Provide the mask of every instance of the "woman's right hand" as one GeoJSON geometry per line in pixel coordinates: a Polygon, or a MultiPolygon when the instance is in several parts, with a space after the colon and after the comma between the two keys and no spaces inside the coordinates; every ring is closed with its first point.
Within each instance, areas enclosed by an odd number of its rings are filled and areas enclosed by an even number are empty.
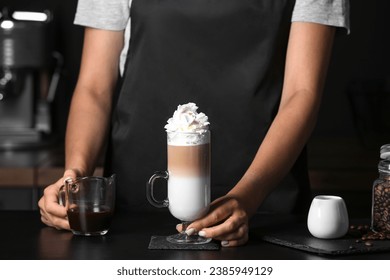
{"type": "Polygon", "coordinates": [[[70,230],[66,209],[65,207],[59,204],[59,193],[60,189],[64,184],[65,180],[70,179],[74,179],[79,176],[77,176],[77,172],[74,170],[66,170],[63,177],[53,184],[46,187],[42,196],[38,203],[40,210],[41,218],[42,222],[49,226],[53,227],[57,229],[63,229],[70,230]]]}

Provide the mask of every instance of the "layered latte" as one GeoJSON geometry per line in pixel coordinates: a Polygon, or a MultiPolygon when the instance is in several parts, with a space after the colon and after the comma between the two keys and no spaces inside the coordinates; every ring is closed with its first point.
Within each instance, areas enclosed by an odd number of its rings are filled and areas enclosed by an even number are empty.
{"type": "Polygon", "coordinates": [[[189,103],[184,105],[179,105],[173,116],[165,127],[167,131],[168,167],[169,178],[168,181],[168,194],[169,208],[172,215],[183,221],[192,221],[202,217],[207,213],[210,202],[210,187],[211,149],[209,124],[207,116],[202,113],[197,113],[197,106],[193,103],[189,103]]]}

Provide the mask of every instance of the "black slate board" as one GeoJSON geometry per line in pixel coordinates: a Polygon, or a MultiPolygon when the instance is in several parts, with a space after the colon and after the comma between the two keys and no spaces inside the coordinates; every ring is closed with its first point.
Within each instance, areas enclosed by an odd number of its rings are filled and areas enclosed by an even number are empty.
{"type": "Polygon", "coordinates": [[[166,240],[166,236],[152,236],[149,244],[148,249],[157,250],[206,250],[211,251],[209,250],[215,251],[220,249],[220,244],[212,240],[211,242],[204,244],[174,244],[166,240]]]}
{"type": "Polygon", "coordinates": [[[255,234],[263,240],[272,243],[300,250],[306,251],[311,253],[331,255],[333,256],[370,253],[379,252],[390,251],[390,240],[370,240],[371,246],[367,246],[360,238],[349,233],[343,237],[338,239],[321,239],[313,237],[308,230],[306,224],[303,223],[292,226],[289,228],[271,230],[260,234],[255,234]]]}

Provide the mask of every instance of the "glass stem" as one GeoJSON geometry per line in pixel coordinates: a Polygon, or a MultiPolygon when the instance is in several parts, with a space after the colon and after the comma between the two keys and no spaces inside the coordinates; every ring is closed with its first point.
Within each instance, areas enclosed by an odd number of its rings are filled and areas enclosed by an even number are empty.
{"type": "Polygon", "coordinates": [[[182,233],[186,233],[185,232],[190,224],[192,222],[188,222],[182,221],[182,233]]]}

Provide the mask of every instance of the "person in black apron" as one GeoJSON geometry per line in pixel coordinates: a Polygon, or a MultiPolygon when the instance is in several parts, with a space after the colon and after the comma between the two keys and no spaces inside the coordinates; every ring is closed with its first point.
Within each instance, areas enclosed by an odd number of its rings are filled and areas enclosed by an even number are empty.
{"type": "Polygon", "coordinates": [[[209,214],[188,227],[188,233],[197,232],[221,241],[223,246],[235,246],[243,244],[248,240],[248,220],[257,210],[290,213],[304,213],[309,208],[310,188],[307,170],[305,144],[314,126],[330,54],[335,28],[311,23],[291,23],[291,16],[295,1],[287,0],[274,1],[240,0],[211,1],[207,0],[186,1],[176,0],[133,0],[131,11],[131,40],[124,73],[120,81],[120,90],[113,96],[117,78],[118,59],[122,44],[123,32],[115,32],[87,29],[80,77],[72,103],[67,132],[67,159],[65,176],[47,190],[39,203],[43,223],[60,228],[69,228],[64,210],[55,204],[59,186],[65,178],[91,174],[99,153],[104,145],[104,135],[110,135],[107,150],[105,174],[117,174],[117,208],[123,211],[132,210],[152,211],[153,207],[147,203],[144,184],[153,172],[166,167],[166,139],[164,125],[179,104],[195,102],[210,119],[212,134],[212,196],[214,200],[209,214]]]}

